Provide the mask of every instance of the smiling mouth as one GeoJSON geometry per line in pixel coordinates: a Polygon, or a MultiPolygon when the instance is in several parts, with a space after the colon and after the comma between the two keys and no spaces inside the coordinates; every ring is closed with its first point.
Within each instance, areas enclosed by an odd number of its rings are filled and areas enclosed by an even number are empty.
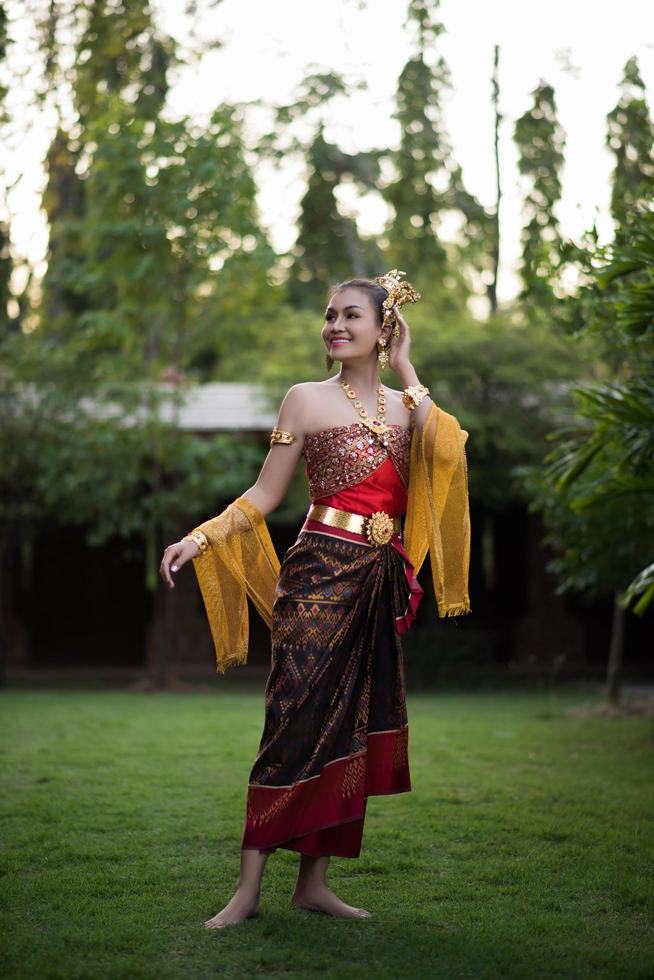
{"type": "Polygon", "coordinates": [[[337,339],[332,339],[330,342],[331,345],[338,345],[351,342],[349,341],[351,340],[344,338],[335,338],[337,339]]]}

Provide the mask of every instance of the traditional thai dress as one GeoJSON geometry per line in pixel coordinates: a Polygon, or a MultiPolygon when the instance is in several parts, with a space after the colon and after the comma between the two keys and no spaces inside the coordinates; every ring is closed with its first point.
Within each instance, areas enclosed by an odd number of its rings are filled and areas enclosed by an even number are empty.
{"type": "Polygon", "coordinates": [[[239,498],[220,515],[199,527],[210,547],[194,561],[214,637],[218,671],[247,659],[247,594],[271,628],[272,664],[266,685],[264,730],[249,778],[242,846],[270,853],[278,847],[313,855],[359,856],[368,796],[409,792],[408,728],[401,636],[411,625],[423,592],[415,576],[429,549],[437,608],[441,617],[470,611],[467,583],[470,534],[464,445],[467,436],[454,417],[432,406],[421,432],[391,424],[383,442],[360,422],[328,428],[305,437],[303,451],[311,506],[296,539],[279,563],[261,511],[245,498],[239,498]]]}

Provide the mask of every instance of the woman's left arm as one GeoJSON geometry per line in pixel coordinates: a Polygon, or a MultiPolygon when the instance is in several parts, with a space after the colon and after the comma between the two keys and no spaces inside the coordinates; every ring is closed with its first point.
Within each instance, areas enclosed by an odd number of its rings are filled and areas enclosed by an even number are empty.
{"type": "MultiPolygon", "coordinates": [[[[408,324],[397,308],[393,307],[393,313],[396,318],[400,333],[398,338],[391,337],[391,341],[389,349],[389,363],[404,388],[421,384],[410,358],[410,348],[411,338],[408,324]]],[[[419,406],[412,411],[414,424],[421,430],[434,403],[429,395],[425,395],[419,406]]]]}

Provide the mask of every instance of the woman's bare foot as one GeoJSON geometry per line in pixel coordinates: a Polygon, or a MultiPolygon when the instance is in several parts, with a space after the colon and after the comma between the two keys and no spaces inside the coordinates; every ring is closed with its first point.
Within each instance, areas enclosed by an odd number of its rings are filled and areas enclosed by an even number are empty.
{"type": "Polygon", "coordinates": [[[291,901],[292,906],[318,911],[335,916],[344,917],[364,918],[371,917],[371,913],[365,909],[354,907],[345,903],[325,884],[313,884],[302,886],[297,886],[291,901]]]}
{"type": "Polygon", "coordinates": [[[259,906],[259,895],[253,896],[242,892],[238,887],[235,894],[226,906],[218,914],[204,921],[204,926],[209,929],[222,928],[228,925],[234,925],[248,918],[258,916],[259,906]]]}

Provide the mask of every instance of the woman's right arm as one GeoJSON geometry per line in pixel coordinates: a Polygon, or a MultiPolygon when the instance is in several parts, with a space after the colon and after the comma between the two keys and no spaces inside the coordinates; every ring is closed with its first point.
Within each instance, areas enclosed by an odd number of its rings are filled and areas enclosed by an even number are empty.
{"type": "MultiPolygon", "coordinates": [[[[271,446],[255,483],[241,495],[257,507],[265,517],[280,505],[285,496],[300,459],[304,442],[306,418],[306,387],[302,384],[291,386],[281,404],[276,425],[279,429],[292,432],[296,438],[291,444],[277,443],[271,446]]],[[[170,588],[174,588],[173,573],[199,554],[199,546],[193,541],[183,539],[166,547],[160,566],[160,573],[164,581],[170,588]]]]}
{"type": "Polygon", "coordinates": [[[281,404],[276,425],[278,429],[292,432],[296,438],[292,444],[275,443],[271,446],[255,484],[241,495],[252,502],[265,517],[280,505],[285,496],[300,459],[305,438],[306,411],[305,407],[306,393],[305,386],[300,384],[290,388],[281,404]]]}

